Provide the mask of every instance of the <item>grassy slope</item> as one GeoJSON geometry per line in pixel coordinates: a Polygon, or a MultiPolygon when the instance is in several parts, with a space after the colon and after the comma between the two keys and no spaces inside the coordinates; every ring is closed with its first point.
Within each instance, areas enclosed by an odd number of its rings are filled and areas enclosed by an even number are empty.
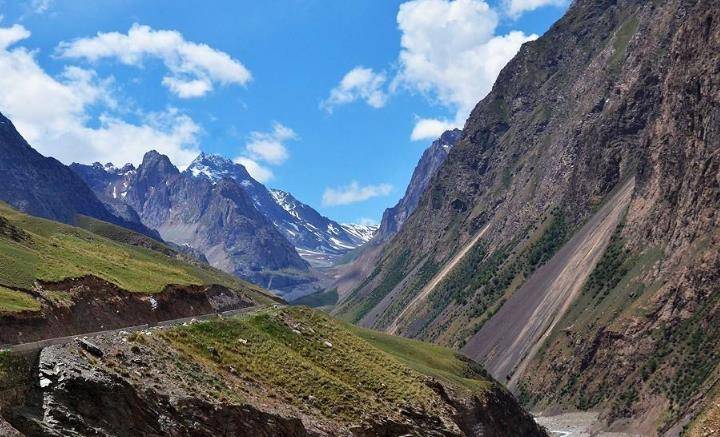
{"type": "MultiPolygon", "coordinates": [[[[223,374],[222,383],[206,390],[220,398],[242,400],[243,381],[254,381],[270,399],[283,399],[303,411],[349,422],[377,413],[392,414],[408,402],[432,412],[437,409],[437,396],[424,382],[425,374],[452,382],[454,386],[480,394],[492,384],[478,365],[464,360],[449,350],[415,341],[397,338],[351,326],[332,318],[321,312],[302,307],[268,308],[255,314],[219,321],[206,322],[165,331],[160,339],[134,339],[138,341],[163,342],[155,347],[167,350],[168,344],[185,355],[183,368],[194,368],[194,379],[200,381],[212,379],[208,375],[223,374]]],[[[188,380],[183,374],[179,379],[188,380]]]]}
{"type": "Polygon", "coordinates": [[[189,264],[154,250],[124,243],[137,235],[131,232],[111,225],[96,224],[104,229],[104,234],[115,239],[114,240],[74,227],[47,220],[29,216],[0,203],[0,287],[0,311],[22,309],[17,305],[34,306],[25,299],[18,299],[18,292],[10,292],[6,289],[31,289],[36,280],[57,281],[67,278],[94,275],[115,284],[127,291],[153,293],[160,292],[167,284],[220,284],[231,288],[249,290],[258,297],[264,295],[260,289],[210,267],[202,265],[189,264]]]}
{"type": "Polygon", "coordinates": [[[336,289],[327,290],[319,292],[304,296],[290,303],[297,306],[302,305],[311,307],[316,308],[335,305],[338,301],[338,294],[336,289]]]}

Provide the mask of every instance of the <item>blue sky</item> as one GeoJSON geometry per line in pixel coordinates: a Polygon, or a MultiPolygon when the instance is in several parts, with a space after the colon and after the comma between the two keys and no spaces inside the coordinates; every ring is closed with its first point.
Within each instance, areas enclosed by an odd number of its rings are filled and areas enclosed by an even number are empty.
{"type": "Polygon", "coordinates": [[[200,150],[238,159],[269,186],[284,189],[331,218],[344,222],[378,218],[401,197],[421,152],[444,127],[461,124],[474,103],[488,91],[498,71],[523,42],[543,33],[566,9],[566,0],[453,0],[376,1],[366,0],[183,1],[159,0],[0,0],[0,110],[11,118],[34,147],[65,162],[139,161],[144,151],[154,148],[169,154],[178,165],[185,165],[200,150]]]}

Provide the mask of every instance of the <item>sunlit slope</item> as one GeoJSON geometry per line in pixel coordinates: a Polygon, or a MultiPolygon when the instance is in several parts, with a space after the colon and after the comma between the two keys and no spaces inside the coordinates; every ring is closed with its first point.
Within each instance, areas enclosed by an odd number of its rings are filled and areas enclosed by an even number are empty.
{"type": "MultiPolygon", "coordinates": [[[[216,284],[240,290],[246,290],[258,297],[269,299],[260,289],[205,265],[188,263],[175,256],[172,250],[159,243],[119,227],[95,221],[95,227],[102,228],[110,239],[82,229],[26,215],[0,202],[0,288],[0,306],[4,306],[5,310],[20,309],[31,309],[36,307],[32,299],[27,299],[25,291],[32,290],[36,281],[53,282],[90,275],[98,277],[130,292],[155,293],[162,291],[167,285],[197,285],[216,284]],[[138,243],[149,242],[146,247],[138,243]]],[[[86,219],[89,224],[93,219],[86,219]]]]}

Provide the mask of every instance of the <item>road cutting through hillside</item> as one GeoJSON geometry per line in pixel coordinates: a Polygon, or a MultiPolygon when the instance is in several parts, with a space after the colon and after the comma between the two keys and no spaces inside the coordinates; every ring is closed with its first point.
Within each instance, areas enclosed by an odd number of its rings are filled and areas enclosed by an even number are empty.
{"type": "Polygon", "coordinates": [[[629,204],[634,186],[634,179],[631,179],[614,194],[608,201],[560,250],[556,255],[529,278],[467,344],[462,350],[465,354],[481,363],[496,379],[509,382],[508,386],[513,389],[524,369],[580,292],[584,283],[599,261],[608,245],[611,237],[629,204]]]}
{"type": "Polygon", "coordinates": [[[192,316],[178,319],[163,321],[151,325],[146,324],[131,326],[109,330],[78,334],[69,336],[46,339],[33,342],[11,345],[0,345],[0,351],[6,351],[12,353],[22,353],[34,351],[55,345],[60,345],[69,343],[77,339],[95,337],[123,332],[133,332],[161,327],[175,326],[195,320],[200,321],[209,320],[221,317],[230,317],[238,315],[251,313],[266,307],[265,305],[255,306],[215,313],[192,316]]]}
{"type": "Polygon", "coordinates": [[[443,268],[439,273],[434,276],[431,280],[421,291],[400,313],[394,320],[387,330],[388,333],[396,335],[399,328],[399,324],[402,318],[411,311],[415,309],[419,303],[425,300],[436,287],[448,274],[465,256],[485,234],[491,225],[488,224],[476,234],[477,235],[460,250],[443,268]]]}

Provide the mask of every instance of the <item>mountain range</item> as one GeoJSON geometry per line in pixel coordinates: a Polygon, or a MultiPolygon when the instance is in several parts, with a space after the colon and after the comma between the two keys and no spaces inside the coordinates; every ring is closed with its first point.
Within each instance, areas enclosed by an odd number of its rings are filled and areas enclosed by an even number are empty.
{"type": "Polygon", "coordinates": [[[288,296],[299,295],[313,290],[319,276],[310,267],[310,263],[317,267],[329,265],[333,259],[367,242],[375,229],[371,227],[341,225],[321,215],[289,194],[278,190],[270,190],[250,176],[243,166],[221,156],[202,153],[182,172],[167,157],[151,150],[137,168],[129,164],[117,167],[110,163],[86,165],[74,163],[69,167],[90,186],[98,197],[117,214],[130,219],[137,219],[149,228],[156,229],[164,240],[199,251],[212,265],[267,288],[276,290],[288,296]]]}
{"type": "Polygon", "coordinates": [[[109,164],[73,164],[68,167],[54,159],[44,157],[27,144],[8,118],[0,115],[0,168],[5,176],[0,188],[0,200],[31,214],[75,225],[79,217],[87,216],[137,231],[169,245],[179,251],[257,284],[289,295],[313,292],[320,275],[310,267],[328,267],[339,257],[369,241],[377,228],[373,226],[339,224],[321,215],[286,192],[268,189],[250,176],[244,167],[218,155],[202,154],[182,173],[166,156],[153,151],[147,153],[138,168],[130,164],[119,167],[109,164]]]}

